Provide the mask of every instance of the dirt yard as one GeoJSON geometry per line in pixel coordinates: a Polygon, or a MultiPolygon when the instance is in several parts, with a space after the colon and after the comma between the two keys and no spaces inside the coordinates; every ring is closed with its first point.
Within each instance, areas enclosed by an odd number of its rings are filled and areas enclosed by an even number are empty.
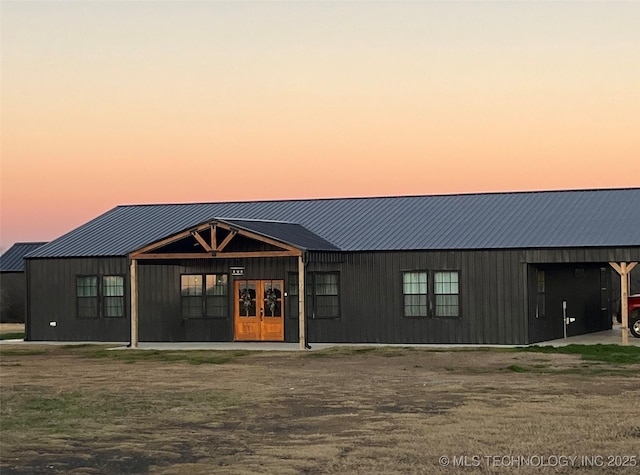
{"type": "Polygon", "coordinates": [[[640,395],[640,365],[584,361],[581,356],[507,351],[429,351],[413,349],[340,348],[307,353],[107,351],[96,346],[68,347],[5,344],[1,346],[1,434],[0,470],[3,475],[29,473],[110,474],[123,473],[186,474],[322,474],[326,473],[385,474],[531,473],[636,474],[640,469],[640,425],[636,408],[640,395]]]}

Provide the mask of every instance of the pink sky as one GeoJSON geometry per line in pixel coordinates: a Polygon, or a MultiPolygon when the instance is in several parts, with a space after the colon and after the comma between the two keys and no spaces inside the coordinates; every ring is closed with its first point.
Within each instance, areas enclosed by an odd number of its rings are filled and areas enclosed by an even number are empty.
{"type": "Polygon", "coordinates": [[[118,204],[421,194],[640,186],[640,2],[269,2],[1,2],[2,52],[0,252],[16,241],[51,240],[118,204]]]}

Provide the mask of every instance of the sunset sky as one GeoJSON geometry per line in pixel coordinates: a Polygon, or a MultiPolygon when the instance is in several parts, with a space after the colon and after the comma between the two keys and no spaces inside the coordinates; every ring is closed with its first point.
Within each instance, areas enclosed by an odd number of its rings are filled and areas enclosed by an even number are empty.
{"type": "Polygon", "coordinates": [[[51,240],[119,204],[454,193],[640,186],[640,1],[564,2],[387,2],[1,1],[1,164],[0,253],[16,241],[51,240]]]}

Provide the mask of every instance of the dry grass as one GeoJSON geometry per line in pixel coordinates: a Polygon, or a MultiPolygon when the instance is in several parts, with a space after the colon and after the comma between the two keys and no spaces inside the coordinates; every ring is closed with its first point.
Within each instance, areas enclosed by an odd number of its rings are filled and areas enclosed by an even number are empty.
{"type": "Polygon", "coordinates": [[[24,334],[25,330],[25,323],[0,323],[0,335],[4,334],[13,333],[20,333],[24,334]]]}
{"type": "MultiPolygon", "coordinates": [[[[0,468],[3,474],[40,472],[85,474],[112,473],[209,474],[278,473],[410,473],[441,474],[472,473],[606,473],[607,467],[583,467],[580,456],[603,456],[605,465],[609,455],[633,456],[640,464],[640,426],[631,403],[640,397],[640,365],[583,360],[578,355],[489,351],[459,352],[388,349],[360,351],[340,350],[324,353],[247,353],[223,356],[214,352],[166,357],[108,356],[102,348],[29,346],[27,351],[3,344],[0,368],[2,405],[0,468]],[[572,467],[499,467],[483,458],[491,456],[578,456],[572,467]],[[455,457],[482,457],[477,467],[441,467],[439,456],[455,457]]],[[[613,469],[616,474],[638,473],[637,465],[613,469]]]]}

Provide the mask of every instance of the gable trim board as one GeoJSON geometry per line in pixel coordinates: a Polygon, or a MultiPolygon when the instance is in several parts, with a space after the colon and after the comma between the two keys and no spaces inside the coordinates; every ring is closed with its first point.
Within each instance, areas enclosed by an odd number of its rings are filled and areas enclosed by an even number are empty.
{"type": "MultiPolygon", "coordinates": [[[[562,285],[552,275],[570,272],[586,278],[594,288],[608,262],[637,262],[640,258],[640,189],[620,189],[438,196],[134,206],[117,207],[27,256],[27,269],[33,276],[32,292],[39,292],[44,300],[55,293],[67,295],[58,304],[50,305],[57,327],[46,327],[43,306],[36,297],[30,298],[29,339],[128,341],[131,333],[131,263],[137,261],[139,329],[141,341],[229,341],[233,334],[232,310],[236,300],[228,291],[228,318],[216,320],[182,318],[180,307],[180,275],[227,275],[230,290],[237,279],[282,279],[288,292],[296,275],[316,288],[324,273],[335,273],[339,278],[340,318],[315,319],[319,299],[309,287],[297,296],[312,297],[306,304],[298,297],[298,316],[285,318],[285,340],[303,343],[305,333],[311,342],[432,343],[463,343],[526,344],[554,337],[558,328],[537,322],[531,300],[536,269],[544,269],[552,281],[570,293],[574,278],[562,285]],[[459,273],[461,316],[454,318],[428,317],[408,319],[403,314],[403,271],[422,270],[431,280],[447,270],[459,273]],[[73,299],[75,276],[88,272],[102,275],[113,267],[126,278],[128,308],[123,321],[77,322],[73,299]],[[230,267],[244,267],[244,276],[231,276],[230,267]],[[46,275],[55,278],[56,285],[47,282],[46,275]],[[626,221],[613,225],[625,213],[626,221]]],[[[611,321],[593,310],[583,316],[600,322],[583,326],[585,331],[611,327],[611,321]]],[[[616,286],[607,284],[606,299],[610,308],[615,298],[616,286]]],[[[429,281],[428,305],[435,305],[435,282],[429,281]]],[[[595,308],[593,297],[585,294],[580,304],[595,308]]],[[[285,312],[290,310],[292,298],[284,297],[285,312]]]]}

